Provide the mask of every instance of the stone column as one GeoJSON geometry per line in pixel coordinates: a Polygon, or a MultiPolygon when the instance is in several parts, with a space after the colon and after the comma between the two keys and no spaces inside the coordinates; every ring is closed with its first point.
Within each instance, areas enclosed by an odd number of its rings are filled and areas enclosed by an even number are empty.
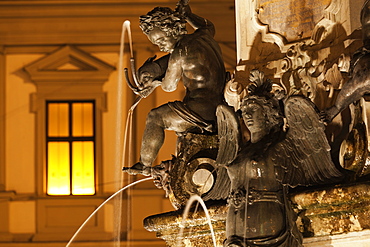
{"type": "Polygon", "coordinates": [[[5,171],[6,173],[5,166],[5,133],[6,135],[5,128],[5,89],[6,91],[5,82],[5,65],[6,67],[5,58],[5,54],[4,47],[0,45],[0,222],[2,222],[0,225],[0,241],[8,241],[12,239],[12,235],[9,232],[9,202],[12,197],[14,197],[14,192],[6,192],[5,190],[6,176],[5,171]]]}

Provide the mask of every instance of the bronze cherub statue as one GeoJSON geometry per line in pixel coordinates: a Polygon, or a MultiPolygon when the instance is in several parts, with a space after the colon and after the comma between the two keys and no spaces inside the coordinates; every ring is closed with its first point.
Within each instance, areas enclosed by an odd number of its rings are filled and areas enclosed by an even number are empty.
{"type": "Polygon", "coordinates": [[[150,175],[152,165],[164,141],[164,130],[172,130],[178,133],[183,133],[187,132],[196,133],[206,132],[215,134],[216,110],[217,106],[224,103],[223,91],[226,80],[226,72],[222,58],[221,50],[214,38],[215,28],[211,21],[193,14],[186,0],[180,1],[175,11],[165,7],[156,7],[146,15],[140,16],[140,27],[151,42],[159,47],[161,51],[170,53],[160,59],[149,58],[139,70],[139,82],[142,86],[135,89],[135,93],[146,98],[157,86],[161,86],[163,91],[175,91],[181,79],[186,89],[186,94],[183,101],[170,102],[151,110],[147,117],[146,126],[142,140],[140,156],[140,161],[130,168],[124,168],[128,173],[150,175]],[[195,30],[192,34],[187,34],[185,27],[187,21],[195,30]]]}

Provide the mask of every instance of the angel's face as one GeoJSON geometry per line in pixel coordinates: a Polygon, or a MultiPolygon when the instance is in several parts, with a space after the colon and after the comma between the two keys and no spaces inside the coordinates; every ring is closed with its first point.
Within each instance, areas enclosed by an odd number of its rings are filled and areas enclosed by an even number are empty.
{"type": "Polygon", "coordinates": [[[262,106],[253,101],[251,101],[244,105],[241,110],[242,110],[242,114],[243,120],[246,126],[251,133],[251,134],[253,138],[253,134],[262,134],[262,135],[269,132],[268,128],[267,123],[266,115],[262,106]]]}

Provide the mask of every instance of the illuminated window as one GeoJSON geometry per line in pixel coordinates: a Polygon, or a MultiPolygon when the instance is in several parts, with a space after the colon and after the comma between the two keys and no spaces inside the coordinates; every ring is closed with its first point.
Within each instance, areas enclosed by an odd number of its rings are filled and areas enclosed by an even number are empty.
{"type": "Polygon", "coordinates": [[[94,101],[46,101],[46,124],[47,176],[47,195],[95,195],[95,142],[94,119],[94,110],[95,106],[94,101]]]}

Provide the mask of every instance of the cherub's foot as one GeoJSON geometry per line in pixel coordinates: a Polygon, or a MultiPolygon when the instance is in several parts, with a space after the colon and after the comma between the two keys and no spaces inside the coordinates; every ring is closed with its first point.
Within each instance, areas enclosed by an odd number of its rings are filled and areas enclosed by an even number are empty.
{"type": "Polygon", "coordinates": [[[131,167],[123,167],[122,169],[123,171],[129,173],[127,174],[134,175],[141,174],[145,176],[150,176],[151,174],[151,167],[146,166],[140,162],[137,163],[131,167]]]}

